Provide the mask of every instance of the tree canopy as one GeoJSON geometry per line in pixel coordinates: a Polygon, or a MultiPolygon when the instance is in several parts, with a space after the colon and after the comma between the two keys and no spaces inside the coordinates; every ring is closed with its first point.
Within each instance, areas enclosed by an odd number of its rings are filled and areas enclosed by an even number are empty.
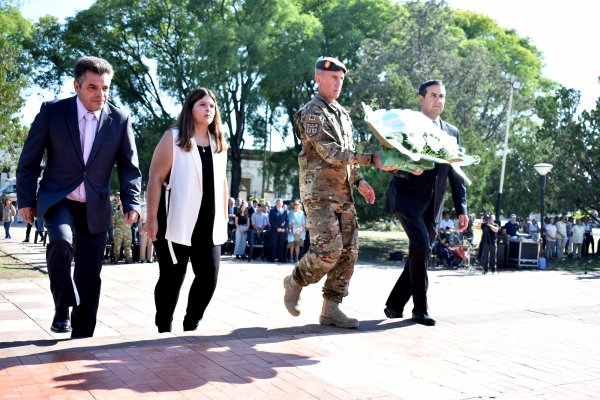
{"type": "Polygon", "coordinates": [[[16,163],[26,134],[26,129],[23,125],[19,114],[25,103],[24,94],[25,89],[29,87],[29,82],[27,72],[31,64],[24,49],[24,44],[31,34],[32,24],[23,17],[18,10],[8,2],[0,1],[0,152],[2,156],[0,168],[7,171],[16,163]]]}
{"type": "MultiPolygon", "coordinates": [[[[27,84],[26,74],[30,73],[36,84],[57,91],[77,58],[88,53],[108,59],[115,68],[112,101],[132,111],[143,175],[147,172],[152,153],[162,133],[172,125],[187,92],[195,86],[205,86],[216,91],[228,136],[231,165],[231,195],[237,195],[241,177],[241,158],[251,135],[256,146],[265,150],[273,132],[284,137],[293,131],[292,116],[314,93],[314,59],[324,54],[338,57],[350,68],[339,103],[348,108],[355,123],[355,137],[364,149],[377,147],[363,120],[361,101],[383,108],[418,108],[416,91],[420,83],[433,78],[444,81],[448,93],[443,117],[461,130],[461,144],[469,153],[481,156],[481,164],[465,168],[473,183],[468,190],[470,211],[493,211],[498,192],[504,133],[506,129],[509,92],[514,81],[521,83],[513,95],[503,208],[500,213],[525,215],[538,210],[539,190],[533,164],[546,161],[557,165],[569,159],[569,166],[552,170],[547,190],[548,211],[557,212],[598,208],[598,195],[595,191],[600,102],[595,109],[578,114],[579,94],[545,78],[542,73],[543,54],[527,39],[519,36],[514,30],[503,28],[486,15],[450,9],[443,1],[337,0],[96,0],[92,6],[61,23],[51,17],[40,18],[32,31],[28,22],[13,16],[19,13],[3,4],[0,17],[9,16],[1,26],[4,56],[0,59],[0,86],[2,95],[13,93],[15,97],[1,105],[0,118],[14,118],[23,103],[22,90],[27,84]]],[[[277,188],[293,182],[297,192],[297,166],[293,158],[300,145],[295,137],[293,148],[266,159],[263,173],[277,188]]],[[[373,168],[363,171],[376,189],[378,200],[374,207],[358,202],[359,214],[368,219],[384,218],[383,203],[390,175],[373,168]]],[[[0,138],[2,148],[22,143],[23,131],[15,121],[2,123],[1,129],[14,129],[0,138]]]]}

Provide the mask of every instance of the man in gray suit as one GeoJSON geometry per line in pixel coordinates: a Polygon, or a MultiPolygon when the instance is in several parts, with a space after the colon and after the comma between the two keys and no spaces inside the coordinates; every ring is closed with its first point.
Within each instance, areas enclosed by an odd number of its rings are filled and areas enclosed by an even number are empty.
{"type": "Polygon", "coordinates": [[[32,124],[21,154],[17,170],[17,195],[21,216],[31,224],[35,216],[43,219],[48,231],[47,264],[51,290],[55,305],[55,314],[51,328],[53,332],[72,332],[71,338],[92,337],[95,329],[101,282],[100,275],[108,230],[111,224],[110,180],[113,167],[116,162],[120,186],[121,198],[127,223],[134,223],[139,216],[140,208],[139,200],[141,176],[129,114],[107,102],[114,68],[105,60],[95,57],[81,57],[74,66],[74,87],[76,96],[56,101],[44,103],[32,124]],[[41,172],[41,162],[46,152],[46,163],[38,190],[37,180],[41,172]],[[71,279],[71,261],[76,261],[73,277],[71,279]],[[69,318],[69,306],[74,308],[69,318]]]}

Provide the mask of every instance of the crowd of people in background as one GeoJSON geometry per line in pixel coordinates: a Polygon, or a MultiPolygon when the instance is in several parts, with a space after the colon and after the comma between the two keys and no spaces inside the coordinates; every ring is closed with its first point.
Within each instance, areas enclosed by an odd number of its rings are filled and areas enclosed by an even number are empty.
{"type": "Polygon", "coordinates": [[[251,261],[257,258],[265,261],[282,263],[297,262],[306,251],[308,244],[308,238],[306,226],[306,217],[300,201],[286,202],[278,198],[273,204],[269,201],[260,202],[256,199],[245,201],[238,199],[230,198],[228,204],[228,235],[229,239],[222,249],[223,254],[229,253],[240,259],[251,261]]]}
{"type": "MultiPolygon", "coordinates": [[[[229,220],[227,228],[229,241],[222,249],[223,254],[232,254],[238,259],[251,261],[257,257],[264,261],[285,263],[298,261],[306,251],[309,245],[309,238],[306,226],[306,216],[300,201],[285,201],[278,199],[272,204],[270,201],[260,202],[256,199],[246,201],[230,198],[228,205],[229,220]]],[[[106,258],[111,264],[141,262],[152,262],[156,260],[152,241],[142,234],[146,220],[144,209],[138,222],[124,227],[121,223],[122,210],[118,191],[112,196],[113,224],[107,235],[107,249],[106,258]]],[[[36,218],[33,224],[28,224],[23,242],[30,242],[32,230],[34,232],[33,243],[45,244],[46,231],[42,220],[36,218]]],[[[3,214],[5,237],[10,238],[10,227],[18,214],[13,204],[7,199],[3,214]]]]}
{"type": "MultiPolygon", "coordinates": [[[[579,259],[592,256],[600,256],[600,237],[595,244],[593,228],[600,228],[600,220],[593,217],[585,217],[577,218],[573,216],[563,215],[549,216],[545,217],[541,225],[535,218],[528,219],[524,218],[519,220],[514,213],[504,224],[498,224],[494,215],[485,213],[480,216],[478,227],[483,231],[479,243],[473,243],[472,226],[467,230],[468,234],[459,235],[454,231],[455,221],[449,212],[445,212],[440,222],[437,240],[435,244],[436,255],[443,266],[450,266],[461,262],[460,252],[452,245],[467,244],[479,247],[477,259],[486,274],[489,269],[493,274],[496,269],[494,258],[492,254],[496,252],[495,243],[512,239],[520,239],[540,242],[540,256],[548,260],[562,260],[568,258],[579,259]]],[[[471,215],[471,220],[475,220],[475,215],[471,215]]]]}
{"type": "Polygon", "coordinates": [[[542,230],[542,236],[545,258],[549,260],[556,259],[562,259],[569,257],[579,259],[600,254],[600,240],[598,240],[598,245],[595,246],[592,229],[600,226],[598,222],[586,217],[578,218],[562,216],[545,217],[542,230]]]}
{"type": "MultiPolygon", "coordinates": [[[[285,263],[298,261],[308,248],[309,240],[306,224],[306,217],[300,201],[286,202],[279,198],[273,205],[270,201],[260,202],[256,199],[246,201],[230,198],[228,205],[229,218],[227,231],[229,239],[222,252],[250,262],[257,257],[264,261],[285,263]]],[[[592,228],[600,228],[600,221],[592,217],[576,218],[572,216],[560,215],[545,217],[541,227],[537,219],[519,219],[514,213],[495,233],[480,223],[485,217],[484,213],[480,218],[479,228],[489,234],[483,239],[490,250],[490,240],[502,240],[510,238],[524,238],[541,242],[540,255],[549,260],[559,260],[567,258],[579,259],[600,254],[600,237],[595,244],[592,228]]],[[[118,224],[109,230],[107,238],[107,257],[114,265],[121,260],[127,263],[156,261],[152,241],[142,234],[146,216],[142,215],[139,221],[127,227],[127,231],[121,232],[122,226],[118,224]],[[115,230],[118,242],[120,246],[115,244],[115,230]]],[[[452,245],[466,242],[475,246],[472,223],[476,215],[471,215],[471,222],[467,230],[459,235],[455,231],[456,222],[450,212],[444,212],[439,228],[434,250],[442,265],[461,264],[461,252],[452,245]]],[[[32,230],[34,233],[33,244],[45,244],[46,231],[41,220],[37,218],[33,224],[28,224],[23,242],[30,242],[32,230]]],[[[9,199],[5,199],[3,210],[3,223],[5,231],[5,239],[10,237],[10,228],[13,222],[20,222],[13,203],[9,199]]],[[[113,198],[113,210],[116,215],[119,211],[119,197],[118,192],[113,198]]],[[[487,266],[490,261],[488,256],[485,261],[487,266]]],[[[490,263],[490,270],[494,270],[490,263]]]]}
{"type": "MultiPolygon", "coordinates": [[[[141,234],[144,228],[146,219],[145,210],[142,210],[139,220],[132,224],[126,224],[122,222],[123,212],[119,192],[115,192],[112,197],[111,205],[112,209],[113,226],[107,231],[107,245],[105,257],[109,262],[116,264],[120,261],[127,263],[139,262],[140,263],[150,263],[155,261],[155,254],[152,241],[148,240],[147,236],[141,234]]],[[[47,245],[47,232],[42,218],[34,218],[33,224],[27,223],[23,242],[43,245],[47,245]]],[[[5,199],[2,204],[6,204],[3,209],[3,223],[5,230],[5,239],[12,239],[10,232],[10,228],[13,223],[24,223],[23,219],[19,217],[18,210],[10,199],[5,199]]]]}

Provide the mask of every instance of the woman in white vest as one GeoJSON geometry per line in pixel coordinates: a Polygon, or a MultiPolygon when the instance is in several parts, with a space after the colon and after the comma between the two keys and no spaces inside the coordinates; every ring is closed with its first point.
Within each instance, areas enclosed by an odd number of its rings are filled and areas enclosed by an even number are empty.
{"type": "Polygon", "coordinates": [[[189,260],[195,275],[189,294],[183,329],[187,331],[195,331],[216,288],[220,259],[220,247],[227,239],[227,204],[228,194],[226,178],[227,150],[223,132],[221,118],[214,93],[202,87],[191,91],[186,98],[181,112],[174,128],[167,130],[155,149],[150,167],[147,189],[147,211],[146,234],[154,242],[160,273],[154,294],[156,309],[155,323],[160,333],[171,331],[173,316],[189,260]]]}

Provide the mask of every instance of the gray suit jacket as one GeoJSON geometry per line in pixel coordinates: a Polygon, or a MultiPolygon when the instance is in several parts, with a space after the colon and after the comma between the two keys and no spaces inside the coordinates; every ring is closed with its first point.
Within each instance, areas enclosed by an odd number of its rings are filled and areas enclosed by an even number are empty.
{"type": "Polygon", "coordinates": [[[21,154],[17,170],[17,198],[19,207],[36,207],[38,218],[43,217],[51,207],[63,199],[83,182],[85,184],[87,207],[87,219],[90,232],[97,233],[107,231],[111,224],[110,189],[109,185],[113,168],[116,162],[120,186],[120,195],[125,212],[132,210],[140,211],[139,199],[141,179],[136,148],[129,115],[111,104],[106,104],[101,114],[96,135],[87,164],[84,164],[77,117],[76,97],[44,103],[32,124],[21,154]],[[42,179],[37,190],[37,180],[41,172],[41,162],[46,152],[46,163],[42,179]]]}

